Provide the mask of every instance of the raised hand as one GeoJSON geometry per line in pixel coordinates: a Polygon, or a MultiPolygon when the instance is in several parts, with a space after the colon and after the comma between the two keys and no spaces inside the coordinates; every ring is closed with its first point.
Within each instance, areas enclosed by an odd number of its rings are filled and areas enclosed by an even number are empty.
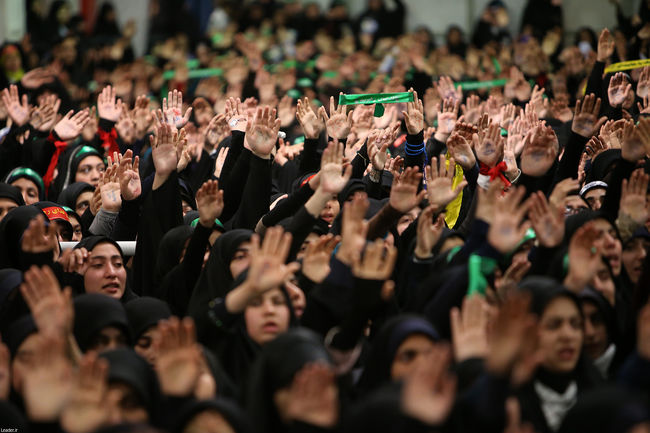
{"type": "MultiPolygon", "coordinates": [[[[636,92],[638,97],[644,100],[650,95],[650,66],[645,66],[641,71],[637,85],[636,92]]],[[[646,102],[644,107],[648,107],[648,103],[646,102]]],[[[640,112],[643,112],[640,106],[640,112]]]]}
{"type": "Polygon", "coordinates": [[[216,114],[210,121],[207,126],[205,130],[205,134],[207,142],[214,148],[215,147],[231,134],[225,114],[216,114]]]}
{"type": "Polygon", "coordinates": [[[397,249],[393,246],[385,248],[383,239],[377,239],[375,242],[367,244],[362,257],[359,253],[353,260],[352,272],[355,277],[360,279],[384,281],[390,277],[393,271],[397,257],[397,249]]]}
{"type": "Polygon", "coordinates": [[[456,124],[457,119],[458,115],[459,101],[452,98],[445,98],[442,105],[442,110],[438,112],[437,116],[438,120],[438,128],[435,133],[446,137],[452,132],[456,124]]]}
{"type": "Polygon", "coordinates": [[[309,99],[306,97],[302,100],[297,101],[296,117],[305,135],[305,138],[314,139],[318,138],[325,127],[325,123],[322,117],[316,115],[311,106],[309,99]]]}
{"type": "Polygon", "coordinates": [[[427,196],[430,204],[434,205],[439,209],[441,209],[454,200],[468,183],[464,180],[453,188],[453,181],[456,170],[456,164],[453,157],[446,161],[441,154],[439,165],[436,157],[432,158],[430,166],[425,166],[426,177],[427,181],[427,196]]]}
{"type": "Polygon", "coordinates": [[[466,103],[461,105],[461,110],[464,118],[467,123],[472,124],[476,124],[481,114],[481,103],[480,99],[478,95],[473,94],[466,98],[466,103]]]}
{"type": "Polygon", "coordinates": [[[69,361],[65,355],[64,336],[44,335],[39,332],[39,340],[31,364],[23,373],[23,380],[22,395],[28,417],[32,422],[53,422],[59,418],[71,390],[72,368],[69,361]]]}
{"type": "Polygon", "coordinates": [[[643,169],[637,169],[632,174],[629,180],[623,178],[620,203],[619,214],[624,214],[628,216],[639,225],[644,225],[648,217],[647,200],[647,190],[650,177],[645,173],[643,169]]]}
{"type": "Polygon", "coordinates": [[[133,153],[129,148],[120,159],[117,172],[120,188],[120,193],[123,198],[128,201],[134,200],[139,197],[142,191],[139,170],[139,157],[137,156],[133,160],[133,153]]]}
{"type": "Polygon", "coordinates": [[[137,97],[134,108],[131,113],[135,127],[135,134],[136,138],[141,139],[145,136],[154,119],[149,108],[149,98],[145,95],[141,95],[137,97]]]}
{"type": "MultiPolygon", "coordinates": [[[[630,162],[636,162],[645,156],[646,152],[645,144],[643,138],[643,132],[640,131],[645,127],[638,128],[634,126],[634,122],[630,120],[631,121],[626,121],[623,127],[621,142],[621,154],[622,158],[630,162]]],[[[649,125],[646,121],[646,127],[649,125]]]]}
{"type": "Polygon", "coordinates": [[[514,65],[510,70],[510,77],[504,88],[504,94],[507,99],[516,99],[520,101],[528,101],[531,95],[531,89],[530,85],[526,80],[523,73],[514,65]]]}
{"type": "Polygon", "coordinates": [[[230,148],[228,147],[221,147],[223,148],[219,149],[215,163],[214,177],[218,179],[220,176],[230,148]]]}
{"type": "Polygon", "coordinates": [[[540,244],[548,248],[552,248],[558,246],[562,243],[564,237],[565,229],[564,221],[565,217],[565,211],[564,206],[553,207],[549,205],[544,194],[540,190],[531,195],[528,215],[540,244]]]}
{"type": "Polygon", "coordinates": [[[324,107],[319,107],[319,115],[325,122],[327,132],[330,137],[342,140],[347,138],[348,135],[352,126],[352,119],[353,111],[351,111],[346,115],[346,105],[341,105],[337,108],[335,105],[334,97],[330,96],[330,106],[329,117],[324,107]]]}
{"type": "Polygon", "coordinates": [[[309,242],[304,253],[302,261],[301,273],[315,283],[321,283],[330,274],[330,267],[329,265],[334,249],[341,239],[339,236],[329,235],[322,235],[319,239],[309,242]]]}
{"type": "MultiPolygon", "coordinates": [[[[525,192],[525,187],[522,186],[515,189],[511,189],[503,198],[491,197],[496,203],[493,209],[494,214],[489,228],[487,238],[489,243],[502,254],[507,254],[513,251],[516,246],[523,238],[531,223],[523,221],[529,207],[529,202],[522,202],[525,192]]],[[[492,182],[501,182],[496,180],[492,182]]]]}
{"type": "Polygon", "coordinates": [[[106,403],[108,387],[108,362],[104,359],[98,358],[96,353],[91,351],[84,355],[80,362],[79,370],[68,400],[65,404],[60,420],[61,426],[68,433],[88,433],[96,430],[109,420],[110,412],[109,408],[106,403]]]}
{"type": "Polygon", "coordinates": [[[561,121],[562,122],[567,123],[573,119],[573,113],[568,106],[568,100],[565,98],[557,98],[552,100],[549,108],[549,112],[550,116],[561,121]]]}
{"type": "Polygon", "coordinates": [[[277,107],[278,113],[278,117],[281,122],[281,127],[285,128],[290,126],[293,122],[295,118],[296,114],[296,107],[293,105],[291,96],[285,95],[280,100],[277,107]]]}
{"type": "Polygon", "coordinates": [[[328,147],[324,150],[321,158],[320,185],[319,187],[323,192],[331,194],[338,194],[345,186],[351,177],[352,171],[351,165],[347,165],[343,171],[343,144],[336,140],[329,143],[328,147]]]}
{"type": "Polygon", "coordinates": [[[401,405],[403,413],[429,426],[437,426],[443,424],[451,412],[456,397],[456,377],[449,370],[451,359],[451,351],[448,345],[440,344],[434,346],[431,352],[418,359],[415,370],[407,379],[402,390],[401,405]]]}
{"type": "Polygon", "coordinates": [[[25,73],[21,79],[21,83],[25,88],[30,89],[36,89],[44,84],[52,82],[54,78],[53,68],[39,67],[31,70],[25,73]]]}
{"type": "Polygon", "coordinates": [[[166,122],[174,126],[178,129],[182,128],[189,120],[192,110],[191,106],[187,108],[184,115],[182,114],[183,102],[183,97],[182,92],[176,90],[168,92],[167,98],[163,98],[162,109],[166,122]]]}
{"type": "Polygon", "coordinates": [[[602,101],[593,94],[590,94],[585,96],[583,100],[578,100],[576,104],[572,126],[572,131],[586,138],[588,138],[595,134],[600,128],[603,123],[607,120],[606,116],[598,118],[602,101]]]}
{"type": "Polygon", "coordinates": [[[576,191],[580,188],[580,184],[577,179],[567,178],[557,183],[554,188],[550,196],[548,201],[551,207],[555,209],[565,209],[565,200],[571,191],[576,191]]]}
{"type": "Polygon", "coordinates": [[[477,159],[482,163],[490,167],[492,167],[499,163],[503,157],[505,140],[500,134],[500,126],[496,123],[491,123],[485,133],[475,137],[474,146],[477,159]]]}
{"type": "Polygon", "coordinates": [[[21,99],[19,96],[18,87],[12,84],[8,89],[3,89],[2,94],[2,99],[8,114],[16,126],[20,127],[29,121],[30,117],[30,107],[28,103],[28,98],[26,94],[23,94],[21,99]]]}
{"type": "Polygon", "coordinates": [[[89,120],[89,115],[87,110],[80,111],[73,115],[73,111],[71,110],[55,125],[54,130],[61,139],[65,141],[69,141],[78,137],[81,133],[85,125],[89,120]]]}
{"type": "Polygon", "coordinates": [[[476,159],[473,151],[467,139],[459,133],[453,133],[446,142],[451,157],[465,170],[470,170],[476,165],[476,159]]]}
{"type": "MultiPolygon", "coordinates": [[[[650,119],[641,117],[639,121],[635,128],[636,136],[643,146],[645,151],[646,155],[650,154],[650,119]]],[[[632,158],[636,157],[637,152],[633,152],[632,158]]],[[[634,159],[634,162],[638,161],[642,156],[642,155],[638,158],[634,159]]]]}
{"type": "Polygon", "coordinates": [[[247,123],[246,130],[246,140],[251,148],[251,150],[257,157],[268,159],[275,146],[277,140],[278,132],[280,128],[280,120],[276,118],[276,109],[271,110],[269,107],[258,107],[252,120],[247,123]]]}
{"type": "Polygon", "coordinates": [[[503,376],[510,374],[521,356],[525,348],[525,341],[534,340],[537,332],[536,321],[533,315],[529,313],[530,295],[526,293],[512,292],[501,306],[491,329],[489,349],[486,361],[486,369],[492,373],[503,376]]]}
{"type": "Polygon", "coordinates": [[[252,289],[255,294],[263,293],[280,285],[292,274],[299,269],[299,265],[295,263],[286,264],[292,237],[290,233],[284,231],[281,227],[275,226],[266,230],[264,239],[260,248],[259,236],[254,236],[251,240],[250,256],[251,258],[246,284],[252,289]]]}
{"type": "Polygon", "coordinates": [[[557,137],[551,127],[547,127],[544,123],[540,123],[530,131],[529,131],[525,139],[525,144],[521,156],[520,163],[520,167],[523,173],[530,176],[537,177],[543,176],[553,165],[559,149],[559,145],[557,137]]]}
{"type": "Polygon", "coordinates": [[[424,110],[427,122],[432,125],[436,118],[439,107],[441,100],[440,96],[437,90],[433,87],[429,87],[426,91],[423,98],[424,106],[424,110]]]}
{"type": "Polygon", "coordinates": [[[337,423],[339,415],[339,398],[334,371],[330,366],[320,363],[306,364],[301,370],[296,373],[289,389],[287,412],[287,416],[290,420],[302,422],[326,429],[334,427],[337,423]]]}
{"type": "Polygon", "coordinates": [[[610,105],[613,107],[620,107],[624,103],[626,98],[628,94],[632,88],[632,84],[628,82],[627,78],[625,74],[621,72],[617,72],[610,80],[607,93],[610,105]]]}
{"type": "Polygon", "coordinates": [[[441,76],[437,83],[434,83],[434,86],[437,90],[439,95],[443,99],[453,98],[455,103],[462,100],[462,88],[459,86],[455,87],[453,80],[447,76],[441,76]]]}
{"type": "Polygon", "coordinates": [[[196,340],[194,321],[190,318],[185,318],[181,321],[176,317],[160,322],[158,327],[160,332],[159,337],[155,342],[157,353],[155,367],[159,380],[162,393],[167,396],[182,397],[190,396],[196,387],[200,372],[200,359],[202,355],[196,340]]]}
{"type": "Polygon", "coordinates": [[[489,349],[487,332],[488,318],[487,304],[484,298],[478,295],[467,296],[464,298],[461,311],[457,307],[451,308],[450,319],[455,362],[458,363],[473,358],[482,358],[486,357],[489,349]]]}
{"type": "Polygon", "coordinates": [[[34,265],[24,273],[24,281],[19,288],[29,308],[40,333],[49,336],[65,338],[72,330],[74,312],[71,299],[71,290],[68,286],[63,292],[56,277],[49,266],[38,267],[34,265]]]}
{"type": "Polygon", "coordinates": [[[152,157],[156,171],[156,175],[162,176],[166,179],[177,167],[178,161],[177,148],[179,145],[180,135],[176,132],[172,134],[172,129],[170,125],[166,124],[161,124],[156,128],[155,135],[149,137],[152,149],[152,157]]]}
{"type": "Polygon", "coordinates": [[[379,130],[373,137],[372,133],[369,137],[367,149],[368,149],[368,155],[374,169],[378,171],[382,171],[386,164],[388,157],[387,149],[394,142],[399,132],[400,124],[397,122],[390,127],[383,130],[379,130]]]}
{"type": "Polygon", "coordinates": [[[368,226],[368,222],[364,219],[370,203],[366,197],[359,196],[355,196],[351,202],[346,202],[343,208],[341,238],[341,243],[336,255],[339,260],[349,266],[359,257],[365,245],[368,226]]]}
{"type": "Polygon", "coordinates": [[[21,245],[22,250],[27,253],[37,254],[56,251],[58,247],[56,224],[51,224],[46,229],[45,224],[45,219],[42,215],[38,215],[37,217],[31,220],[27,229],[24,233],[22,238],[21,245]]]}
{"type": "Polygon", "coordinates": [[[412,135],[416,135],[423,131],[425,126],[424,117],[424,110],[422,101],[418,97],[417,92],[413,91],[413,102],[407,102],[407,110],[402,112],[408,133],[412,135]]]}
{"type": "Polygon", "coordinates": [[[98,129],[98,124],[97,111],[95,105],[89,110],[89,115],[88,122],[86,122],[82,130],[81,135],[82,139],[87,142],[92,141],[97,133],[98,129]]]}
{"type": "Polygon", "coordinates": [[[240,98],[231,98],[227,99],[225,107],[225,116],[231,131],[236,131],[245,132],[247,128],[248,119],[245,108],[243,107],[240,98]]]}
{"type": "Polygon", "coordinates": [[[219,182],[214,180],[209,180],[204,183],[196,193],[196,197],[197,209],[199,213],[199,221],[201,225],[207,228],[212,228],[216,219],[221,215],[224,207],[223,194],[223,190],[219,190],[219,182]]]}
{"type": "Polygon", "coordinates": [[[439,239],[445,226],[444,214],[439,214],[433,222],[433,218],[438,208],[434,203],[425,208],[418,217],[417,227],[416,248],[415,246],[414,254],[417,259],[424,260],[431,258],[433,256],[432,249],[439,239]]]}
{"type": "Polygon", "coordinates": [[[97,109],[99,117],[116,123],[118,121],[123,109],[121,99],[116,98],[116,90],[109,85],[102,90],[98,97],[97,104],[97,109]]]}
{"type": "Polygon", "coordinates": [[[389,203],[392,208],[400,212],[404,213],[408,212],[420,203],[424,198],[427,192],[423,190],[418,193],[418,188],[422,178],[422,174],[418,172],[418,167],[408,167],[397,180],[395,178],[389,197],[389,203]]]}
{"type": "Polygon", "coordinates": [[[39,131],[48,132],[52,129],[55,123],[60,105],[60,99],[55,95],[51,95],[46,97],[43,103],[36,109],[32,113],[30,121],[33,127],[39,131]]]}
{"type": "Polygon", "coordinates": [[[609,30],[606,28],[601,31],[598,41],[597,54],[597,61],[601,62],[605,62],[610,58],[614,51],[615,43],[613,39],[610,34],[609,30]]]}
{"type": "Polygon", "coordinates": [[[115,125],[115,129],[124,142],[124,143],[128,145],[132,144],[135,140],[136,136],[135,123],[128,113],[125,111],[123,111],[118,121],[115,125]]]}
{"type": "Polygon", "coordinates": [[[577,293],[583,289],[591,280],[598,271],[602,264],[602,259],[600,243],[598,242],[601,234],[595,227],[593,222],[589,222],[578,229],[571,238],[569,245],[569,271],[567,276],[564,281],[564,286],[569,289],[577,293]]]}
{"type": "Polygon", "coordinates": [[[118,164],[112,162],[103,174],[99,184],[100,188],[102,207],[105,211],[112,212],[119,212],[122,204],[121,195],[121,191],[118,172],[118,164]]]}

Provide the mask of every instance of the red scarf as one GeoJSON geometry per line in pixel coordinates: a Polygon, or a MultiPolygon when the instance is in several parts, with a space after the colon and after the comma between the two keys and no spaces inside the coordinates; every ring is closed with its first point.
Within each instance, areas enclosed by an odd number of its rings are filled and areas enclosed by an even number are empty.
{"type": "Polygon", "coordinates": [[[120,153],[119,147],[116,140],[117,138],[117,133],[115,129],[116,128],[112,128],[110,132],[106,132],[99,127],[97,132],[102,143],[103,148],[107,151],[109,156],[113,157],[113,153],[116,152],[120,153]]]}
{"type": "Polygon", "coordinates": [[[501,179],[504,184],[504,190],[511,186],[511,183],[504,174],[507,169],[507,165],[503,160],[493,167],[489,167],[489,166],[483,163],[479,162],[479,173],[482,175],[489,176],[490,181],[492,181],[498,177],[501,179]]]}
{"type": "Polygon", "coordinates": [[[53,180],[54,171],[58,163],[59,157],[64,151],[67,147],[67,142],[65,141],[57,140],[57,139],[52,131],[48,136],[47,141],[51,142],[55,146],[55,150],[52,156],[46,172],[43,178],[43,180],[46,191],[48,191],[49,187],[53,180]]]}

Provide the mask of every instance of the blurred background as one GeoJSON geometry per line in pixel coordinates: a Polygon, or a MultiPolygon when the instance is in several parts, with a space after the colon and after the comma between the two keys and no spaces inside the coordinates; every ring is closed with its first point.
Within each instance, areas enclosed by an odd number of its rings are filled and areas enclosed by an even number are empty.
{"type": "MultiPolygon", "coordinates": [[[[115,9],[115,17],[120,28],[131,20],[136,24],[133,45],[136,55],[142,55],[150,42],[151,26],[161,14],[171,14],[179,20],[186,20],[185,11],[197,24],[187,26],[193,30],[209,31],[210,16],[218,9],[232,10],[235,15],[251,12],[251,1],[205,0],[110,0],[115,9]]],[[[405,20],[405,30],[413,30],[423,26],[434,34],[439,44],[443,43],[445,33],[451,24],[458,25],[467,35],[471,35],[490,0],[402,0],[406,9],[405,20]]],[[[64,2],[57,0],[0,0],[0,42],[20,40],[26,32],[30,14],[40,14],[44,19],[51,15],[51,7],[64,3],[67,10],[59,14],[75,19],[82,17],[87,30],[92,29],[98,13],[105,2],[101,0],[68,0],[64,2]]],[[[565,40],[572,41],[579,30],[585,26],[597,30],[605,27],[614,28],[617,24],[617,10],[614,2],[610,0],[558,0],[562,7],[562,19],[565,40]]],[[[301,3],[303,9],[312,4],[317,8],[320,15],[327,16],[333,2],[343,4],[350,19],[358,18],[368,7],[368,0],[297,0],[293,1],[258,1],[254,3],[268,4],[301,3]]],[[[508,14],[506,27],[513,36],[519,33],[525,9],[530,2],[526,0],[502,0],[508,14]]],[[[619,0],[620,11],[628,18],[638,13],[643,0],[619,0]]],[[[384,0],[388,9],[393,8],[393,0],[384,0]]]]}

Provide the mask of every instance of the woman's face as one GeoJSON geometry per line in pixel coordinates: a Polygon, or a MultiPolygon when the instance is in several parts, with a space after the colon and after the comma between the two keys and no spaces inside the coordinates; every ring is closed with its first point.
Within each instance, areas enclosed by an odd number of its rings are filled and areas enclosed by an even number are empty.
{"type": "Polygon", "coordinates": [[[99,331],[92,339],[88,346],[87,351],[103,352],[125,347],[127,344],[127,340],[125,334],[121,329],[114,326],[106,326],[99,331]]]}
{"type": "Polygon", "coordinates": [[[643,238],[635,238],[627,243],[625,248],[622,253],[622,259],[624,267],[631,281],[636,284],[641,276],[644,261],[647,255],[648,248],[650,248],[650,242],[643,238]]]}
{"type": "Polygon", "coordinates": [[[100,293],[105,294],[119,300],[124,293],[126,282],[126,271],[122,257],[116,247],[110,243],[100,243],[90,252],[89,265],[84,275],[84,282],[86,293],[100,293]]]}
{"type": "Polygon", "coordinates": [[[288,281],[284,284],[288,294],[291,301],[295,316],[299,319],[301,318],[303,314],[306,307],[306,298],[304,293],[300,287],[294,283],[295,280],[291,281],[288,281]]]}
{"type": "Polygon", "coordinates": [[[30,205],[39,202],[39,192],[37,187],[35,183],[30,180],[26,178],[18,178],[10,184],[14,186],[19,188],[20,190],[26,205],[30,205]]]}
{"type": "Polygon", "coordinates": [[[8,198],[0,198],[0,221],[6,216],[8,212],[18,207],[18,204],[12,200],[8,198]]]}
{"type": "Polygon", "coordinates": [[[331,198],[327,203],[320,215],[320,218],[324,220],[329,225],[331,225],[336,217],[340,211],[340,204],[336,198],[331,198]]]}
{"type": "Polygon", "coordinates": [[[250,258],[249,254],[250,246],[250,242],[246,241],[239,246],[234,255],[230,263],[230,271],[233,279],[236,279],[243,271],[247,269],[250,263],[250,258]]]}
{"type": "Polygon", "coordinates": [[[81,225],[79,221],[73,216],[69,215],[70,222],[72,226],[72,241],[78,242],[82,240],[83,236],[81,225]]]}
{"type": "Polygon", "coordinates": [[[575,367],[580,356],[583,339],[583,321],[575,302],[565,297],[558,297],[548,304],[540,320],[539,331],[539,340],[540,348],[545,355],[542,364],[548,371],[563,373],[572,371],[575,367]]]}
{"type": "Polygon", "coordinates": [[[391,379],[394,381],[402,380],[410,376],[413,372],[417,364],[417,360],[422,356],[424,356],[431,352],[435,343],[427,336],[420,334],[415,334],[410,336],[401,343],[396,352],[391,368],[391,379]]]}
{"type": "Polygon", "coordinates": [[[84,191],[77,197],[75,207],[75,212],[81,216],[86,210],[89,206],[93,195],[93,191],[84,191]]]}
{"type": "Polygon", "coordinates": [[[412,222],[417,218],[421,211],[421,210],[418,206],[402,216],[398,221],[397,226],[397,231],[400,236],[412,222]]]}
{"type": "Polygon", "coordinates": [[[602,219],[594,220],[594,227],[600,232],[600,236],[598,240],[603,256],[608,262],[612,270],[612,273],[615,277],[621,274],[622,262],[621,258],[622,254],[622,245],[613,226],[606,220],[602,219]]]}
{"type": "Polygon", "coordinates": [[[85,182],[90,184],[95,187],[99,182],[101,176],[105,169],[105,165],[102,159],[95,155],[89,155],[80,161],[75,174],[75,182],[85,182]]]}
{"type": "Polygon", "coordinates": [[[134,349],[136,353],[145,359],[149,364],[153,365],[156,361],[157,353],[154,343],[160,336],[160,332],[157,326],[153,326],[148,329],[140,336],[136,342],[134,349]]]}
{"type": "Polygon", "coordinates": [[[284,294],[279,288],[275,288],[255,297],[246,308],[244,314],[247,332],[252,340],[261,345],[273,340],[278,335],[287,331],[289,327],[290,315],[289,309],[284,294]]]}
{"type": "Polygon", "coordinates": [[[192,418],[186,425],[182,432],[183,433],[236,433],[234,430],[222,415],[215,411],[203,411],[192,418]]]}
{"type": "Polygon", "coordinates": [[[108,407],[109,417],[112,424],[131,423],[146,423],[149,418],[147,411],[139,396],[132,386],[119,382],[109,383],[106,401],[108,407]]]}
{"type": "Polygon", "coordinates": [[[26,373],[34,365],[34,358],[40,346],[42,337],[37,333],[29,335],[20,345],[11,363],[11,375],[12,385],[15,391],[21,394],[24,377],[26,373]]]}

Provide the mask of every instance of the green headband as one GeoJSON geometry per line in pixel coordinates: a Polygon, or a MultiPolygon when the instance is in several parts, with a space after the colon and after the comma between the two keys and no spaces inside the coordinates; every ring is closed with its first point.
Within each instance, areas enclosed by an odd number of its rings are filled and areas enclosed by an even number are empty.
{"type": "Polygon", "coordinates": [[[42,193],[45,189],[44,184],[41,176],[33,170],[29,168],[25,167],[21,167],[14,170],[9,174],[8,179],[12,177],[25,177],[34,180],[42,193]]]}
{"type": "Polygon", "coordinates": [[[375,104],[374,117],[382,117],[384,113],[384,108],[382,104],[387,103],[395,103],[414,102],[413,92],[400,92],[398,93],[386,93],[364,94],[359,94],[349,95],[341,94],[339,97],[339,105],[354,105],[361,104],[366,105],[375,104]]]}
{"type": "Polygon", "coordinates": [[[86,154],[91,154],[91,153],[96,155],[103,159],[98,151],[94,148],[90,146],[84,145],[75,153],[75,158],[77,158],[86,154]]]}
{"type": "MultiPolygon", "coordinates": [[[[224,230],[225,230],[225,228],[219,219],[217,217],[214,222],[216,226],[224,230]]],[[[191,225],[189,226],[195,228],[199,222],[199,218],[195,218],[189,225],[191,225]]]]}

